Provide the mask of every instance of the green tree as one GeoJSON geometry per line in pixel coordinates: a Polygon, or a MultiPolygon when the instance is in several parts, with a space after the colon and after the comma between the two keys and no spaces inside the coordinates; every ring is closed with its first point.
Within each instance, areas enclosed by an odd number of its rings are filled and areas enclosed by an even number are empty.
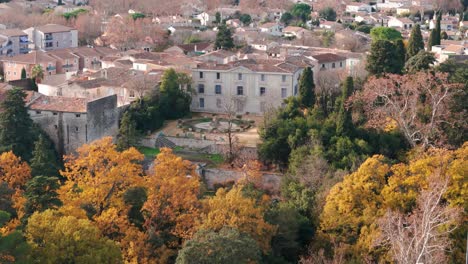
{"type": "Polygon", "coordinates": [[[441,39],[446,40],[448,39],[448,35],[446,31],[442,31],[440,37],[441,39]]]}
{"type": "Polygon", "coordinates": [[[427,44],[427,50],[430,51],[432,50],[432,46],[437,45],[436,42],[436,38],[435,36],[437,33],[435,29],[432,29],[429,36],[427,44]]]}
{"type": "Polygon", "coordinates": [[[419,53],[412,57],[406,62],[405,67],[406,72],[410,73],[414,73],[422,70],[426,70],[430,68],[435,62],[436,60],[433,53],[431,52],[427,52],[423,50],[422,49],[419,53]]]}
{"type": "Polygon", "coordinates": [[[146,15],[142,13],[135,13],[130,16],[134,19],[132,20],[142,19],[146,17],[146,15]]]}
{"type": "MultiPolygon", "coordinates": [[[[32,263],[29,257],[29,252],[30,248],[23,237],[20,231],[13,231],[12,233],[5,235],[0,234],[0,263],[8,263],[25,264],[32,263]]],[[[4,224],[8,222],[10,218],[10,214],[4,211],[0,211],[0,228],[4,226],[4,224]]]]}
{"type": "Polygon", "coordinates": [[[26,79],[27,78],[27,74],[25,68],[22,68],[21,73],[21,79],[26,79]]]}
{"type": "Polygon", "coordinates": [[[127,149],[131,147],[136,147],[138,144],[139,138],[139,134],[136,128],[136,126],[135,122],[132,118],[132,117],[129,111],[125,112],[120,122],[119,135],[118,133],[117,142],[117,149],[121,151],[127,149]]]}
{"type": "Polygon", "coordinates": [[[441,43],[441,22],[442,12],[440,12],[437,14],[436,21],[434,36],[434,40],[433,40],[434,45],[440,45],[441,43]]]}
{"type": "Polygon", "coordinates": [[[190,112],[191,94],[183,87],[189,85],[190,78],[186,74],[182,73],[178,73],[172,68],[165,71],[162,77],[160,88],[160,110],[163,117],[169,119],[173,119],[180,118],[184,116],[190,112]]]}
{"type": "Polygon", "coordinates": [[[240,14],[239,20],[245,25],[249,25],[251,23],[251,19],[252,20],[250,15],[248,14],[242,14],[241,16],[240,14]]]}
{"type": "Polygon", "coordinates": [[[337,15],[334,9],[330,7],[327,7],[319,11],[319,13],[320,17],[328,21],[335,21],[337,15]]]}
{"type": "Polygon", "coordinates": [[[259,263],[261,259],[261,251],[255,240],[248,235],[240,232],[237,229],[225,227],[218,232],[210,230],[201,230],[196,233],[192,239],[187,241],[184,246],[179,252],[176,262],[178,264],[201,263],[218,263],[233,264],[242,263],[246,264],[251,263],[259,263]]]}
{"type": "Polygon", "coordinates": [[[340,106],[338,112],[336,120],[336,133],[339,135],[349,135],[352,131],[354,127],[352,123],[351,111],[346,108],[346,100],[351,96],[354,91],[354,85],[352,77],[347,77],[342,87],[342,93],[340,102],[340,106]]]}
{"type": "Polygon", "coordinates": [[[404,60],[401,59],[404,54],[402,50],[397,48],[397,46],[391,42],[387,40],[378,40],[372,42],[370,54],[368,55],[366,68],[369,73],[375,75],[380,75],[386,73],[401,73],[404,65],[404,60]]]}
{"type": "Polygon", "coordinates": [[[299,101],[302,106],[307,107],[312,107],[315,103],[316,98],[315,91],[315,87],[313,75],[313,71],[312,71],[311,67],[306,67],[302,73],[299,82],[299,101]]]}
{"type": "Polygon", "coordinates": [[[93,223],[86,219],[79,219],[73,216],[64,216],[56,211],[51,210],[47,210],[41,213],[36,212],[29,218],[25,233],[28,241],[32,248],[32,256],[35,261],[39,263],[122,263],[122,258],[120,250],[116,243],[102,236],[98,228],[93,225],[93,223]]]}
{"type": "Polygon", "coordinates": [[[289,12],[286,12],[281,16],[280,21],[286,25],[290,25],[288,24],[294,19],[293,15],[289,12]]]}
{"type": "Polygon", "coordinates": [[[218,27],[218,32],[216,36],[215,44],[215,48],[218,49],[230,50],[230,49],[234,48],[234,44],[231,29],[224,24],[218,27]]]}
{"type": "Polygon", "coordinates": [[[424,50],[424,43],[419,24],[416,24],[412,29],[410,37],[408,41],[406,57],[407,60],[412,57],[419,53],[420,50],[424,50]]]}
{"type": "Polygon", "coordinates": [[[396,59],[396,63],[395,67],[399,67],[397,68],[401,70],[398,71],[401,72],[404,67],[406,54],[406,49],[402,39],[399,39],[394,43],[395,47],[396,59]]]}
{"type": "Polygon", "coordinates": [[[392,28],[386,27],[376,27],[371,30],[370,34],[373,42],[379,41],[380,40],[384,40],[392,42],[403,39],[402,38],[401,33],[397,30],[392,28]]]}
{"type": "Polygon", "coordinates": [[[214,23],[216,24],[220,24],[221,22],[221,16],[220,12],[216,12],[215,15],[215,19],[214,23]]]}
{"type": "Polygon", "coordinates": [[[27,200],[25,206],[26,215],[30,215],[36,212],[41,212],[47,209],[55,209],[62,205],[60,200],[56,191],[60,186],[58,177],[40,176],[34,176],[26,185],[24,196],[27,200]]]}
{"type": "Polygon", "coordinates": [[[46,136],[41,133],[38,138],[34,143],[34,149],[32,153],[32,158],[30,162],[31,172],[32,177],[40,175],[50,176],[54,176],[58,175],[58,171],[60,168],[57,155],[53,146],[51,142],[46,137],[46,136]]]}
{"type": "Polygon", "coordinates": [[[303,22],[306,22],[310,17],[310,16],[312,9],[310,5],[303,3],[296,3],[292,8],[290,12],[295,18],[299,19],[303,22]]]}
{"type": "Polygon", "coordinates": [[[0,114],[0,153],[6,151],[12,150],[15,154],[25,160],[29,160],[31,157],[31,149],[33,149],[34,137],[32,133],[31,134],[33,124],[25,105],[25,101],[26,94],[20,88],[14,88],[7,91],[5,100],[1,102],[0,107],[3,111],[0,114]]]}

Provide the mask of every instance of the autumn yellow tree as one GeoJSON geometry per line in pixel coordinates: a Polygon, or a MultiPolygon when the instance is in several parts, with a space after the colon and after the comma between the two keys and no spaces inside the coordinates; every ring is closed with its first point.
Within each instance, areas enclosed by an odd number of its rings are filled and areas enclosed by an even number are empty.
{"type": "Polygon", "coordinates": [[[115,264],[122,263],[122,258],[119,247],[115,242],[102,236],[99,230],[92,222],[87,219],[79,219],[73,216],[65,216],[58,212],[50,209],[40,213],[36,212],[29,218],[25,234],[32,249],[32,255],[35,262],[40,263],[103,263],[115,264]]]}
{"type": "Polygon", "coordinates": [[[257,241],[260,247],[266,252],[270,249],[270,241],[276,231],[276,227],[266,222],[264,219],[265,208],[258,206],[255,199],[248,198],[243,196],[242,186],[236,186],[229,191],[223,188],[219,189],[214,197],[204,200],[204,211],[201,224],[200,229],[219,231],[226,226],[235,228],[240,231],[248,234],[257,241]]]}
{"type": "Polygon", "coordinates": [[[67,179],[58,192],[63,205],[60,211],[67,215],[75,216],[81,219],[88,218],[92,219],[103,234],[112,239],[119,242],[123,250],[125,260],[132,263],[144,263],[147,258],[146,237],[143,231],[138,229],[129,221],[128,216],[129,207],[124,202],[123,195],[129,188],[143,185],[143,170],[141,164],[144,156],[133,147],[121,152],[117,151],[116,147],[112,142],[112,138],[108,137],[78,148],[76,155],[65,156],[65,168],[60,174],[67,179]]]}
{"type": "Polygon", "coordinates": [[[195,166],[190,162],[174,155],[170,149],[164,147],[155,159],[153,171],[145,177],[145,183],[148,188],[148,198],[142,209],[145,217],[145,225],[146,229],[151,230],[150,236],[161,238],[166,237],[164,244],[169,248],[176,248],[180,247],[180,239],[184,240],[191,237],[196,230],[195,226],[200,214],[201,204],[199,200],[200,192],[200,180],[198,175],[195,170],[195,166]]]}
{"type": "Polygon", "coordinates": [[[8,151],[10,152],[5,152],[0,155],[0,184],[6,184],[13,192],[12,196],[10,197],[13,203],[12,206],[15,211],[15,217],[12,217],[10,221],[1,229],[2,233],[8,233],[18,226],[20,222],[20,219],[25,215],[24,208],[26,200],[23,196],[25,184],[31,177],[31,170],[28,164],[15,155],[12,151],[8,151]]]}

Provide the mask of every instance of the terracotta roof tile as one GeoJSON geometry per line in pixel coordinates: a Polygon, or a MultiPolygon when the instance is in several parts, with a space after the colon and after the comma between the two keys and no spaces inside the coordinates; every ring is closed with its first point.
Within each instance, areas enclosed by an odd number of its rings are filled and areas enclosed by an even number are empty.
{"type": "Polygon", "coordinates": [[[36,30],[46,33],[54,33],[63,32],[67,32],[75,29],[66,26],[55,24],[49,24],[37,27],[36,26],[36,30]]]}
{"type": "Polygon", "coordinates": [[[11,37],[16,36],[23,36],[28,35],[25,32],[19,29],[6,29],[4,30],[0,30],[0,35],[11,37]]]}
{"type": "Polygon", "coordinates": [[[56,96],[50,96],[42,95],[38,98],[33,100],[29,103],[28,108],[33,110],[52,111],[63,112],[82,113],[86,113],[87,109],[87,99],[85,98],[60,97],[56,96]]]}

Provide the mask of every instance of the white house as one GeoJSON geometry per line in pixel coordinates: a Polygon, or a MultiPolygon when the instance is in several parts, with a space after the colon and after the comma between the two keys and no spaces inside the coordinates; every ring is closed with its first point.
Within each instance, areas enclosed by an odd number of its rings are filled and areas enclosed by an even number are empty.
{"type": "Polygon", "coordinates": [[[405,17],[398,18],[396,17],[391,17],[389,21],[388,22],[388,27],[391,27],[405,29],[412,29],[413,25],[414,27],[414,22],[411,20],[405,17]]]}
{"type": "MultiPolygon", "coordinates": [[[[451,31],[455,29],[454,24],[452,21],[453,20],[441,20],[440,26],[442,31],[451,31]]],[[[436,25],[436,20],[432,19],[429,23],[429,29],[434,29],[436,25]]],[[[466,24],[466,21],[465,22],[466,24]]]]}
{"type": "Polygon", "coordinates": [[[207,13],[208,12],[203,12],[201,13],[196,15],[193,17],[201,22],[199,23],[203,26],[206,26],[212,24],[215,20],[215,16],[213,16],[207,13]]]}
{"type": "Polygon", "coordinates": [[[283,29],[283,35],[286,37],[296,37],[297,39],[301,39],[304,35],[306,31],[304,28],[293,26],[289,26],[283,29]]]}
{"type": "Polygon", "coordinates": [[[346,5],[346,12],[350,13],[363,12],[371,13],[372,11],[372,6],[364,3],[358,3],[352,2],[354,3],[348,3],[350,4],[346,5]]]}
{"type": "Polygon", "coordinates": [[[273,22],[268,22],[270,23],[266,23],[259,26],[258,28],[261,33],[264,33],[275,36],[281,36],[282,34],[282,26],[278,24],[273,22]]]}
{"type": "Polygon", "coordinates": [[[192,76],[195,85],[196,93],[193,97],[191,109],[198,112],[212,112],[216,113],[225,111],[224,106],[229,103],[234,103],[237,113],[248,113],[262,114],[267,108],[281,106],[285,98],[297,95],[298,89],[298,82],[300,74],[305,67],[311,65],[305,65],[302,61],[296,60],[297,63],[278,60],[259,61],[251,60],[242,60],[226,64],[206,63],[200,65],[192,71],[192,76]]]}

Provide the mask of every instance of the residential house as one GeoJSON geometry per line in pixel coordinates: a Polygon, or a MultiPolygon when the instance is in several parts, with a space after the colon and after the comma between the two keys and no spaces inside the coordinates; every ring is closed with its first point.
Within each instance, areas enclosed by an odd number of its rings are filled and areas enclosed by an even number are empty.
{"type": "MultiPolygon", "coordinates": [[[[441,30],[444,31],[450,31],[455,30],[456,27],[458,23],[458,20],[454,19],[455,20],[447,19],[443,19],[445,20],[441,20],[440,25],[441,30]]],[[[435,19],[431,19],[429,23],[429,29],[434,29],[436,26],[436,21],[435,19]]]]}
{"type": "Polygon", "coordinates": [[[407,15],[411,13],[412,9],[410,6],[401,6],[396,8],[396,13],[398,16],[402,16],[407,15]]]}
{"type": "Polygon", "coordinates": [[[306,31],[306,29],[299,27],[293,26],[289,26],[283,29],[283,35],[286,37],[294,37],[298,39],[299,39],[303,38],[306,31]]]}
{"type": "Polygon", "coordinates": [[[238,19],[230,19],[226,21],[226,25],[228,25],[233,28],[237,28],[242,26],[242,22],[238,19]]]}
{"type": "Polygon", "coordinates": [[[372,11],[372,6],[368,4],[355,2],[353,2],[346,5],[346,12],[350,13],[363,12],[371,13],[372,11]]]}
{"type": "Polygon", "coordinates": [[[370,20],[371,20],[369,24],[371,24],[377,26],[388,26],[388,23],[390,19],[388,16],[378,13],[374,13],[369,16],[370,20]]]}
{"type": "Polygon", "coordinates": [[[26,71],[27,77],[31,77],[32,69],[35,65],[39,65],[43,68],[44,75],[52,75],[56,74],[56,67],[57,59],[56,59],[42,51],[34,51],[27,54],[23,54],[11,57],[6,57],[1,60],[3,64],[4,74],[5,80],[8,81],[18,80],[21,79],[21,74],[23,67],[26,71]]]}
{"type": "Polygon", "coordinates": [[[342,70],[346,69],[346,65],[347,58],[333,53],[324,53],[320,54],[315,54],[310,56],[310,57],[313,62],[315,74],[319,74],[319,71],[334,70],[342,70]]]}
{"type": "Polygon", "coordinates": [[[214,50],[214,45],[211,43],[206,42],[208,43],[200,43],[182,44],[176,45],[166,49],[164,52],[182,54],[190,56],[196,56],[204,54],[213,50],[214,50]]]}
{"type": "Polygon", "coordinates": [[[321,21],[319,25],[320,28],[330,30],[335,30],[343,28],[341,24],[334,21],[329,21],[323,20],[325,21],[321,21]]]}
{"type": "Polygon", "coordinates": [[[68,73],[77,73],[79,69],[79,56],[72,53],[70,50],[66,49],[59,49],[61,50],[56,50],[48,52],[46,54],[56,59],[56,72],[57,74],[68,73]]]}
{"type": "Polygon", "coordinates": [[[24,31],[17,29],[5,29],[0,31],[0,56],[13,56],[21,54],[25,54],[29,52],[28,44],[29,46],[28,35],[24,31]]]}
{"type": "Polygon", "coordinates": [[[77,48],[70,49],[70,50],[73,54],[77,55],[79,59],[78,62],[78,66],[79,70],[84,71],[95,71],[101,69],[101,60],[100,60],[103,55],[96,50],[97,49],[86,47],[81,47],[77,48]]]}
{"type": "Polygon", "coordinates": [[[449,44],[445,45],[438,45],[432,46],[431,51],[435,53],[435,58],[436,56],[437,63],[442,63],[448,59],[452,56],[461,55],[468,55],[468,47],[465,47],[465,45],[449,44]]]}
{"type": "Polygon", "coordinates": [[[261,33],[265,33],[274,36],[280,36],[283,34],[282,31],[282,27],[280,24],[272,22],[267,22],[269,23],[265,23],[259,26],[258,27],[258,28],[261,33]]]}
{"type": "Polygon", "coordinates": [[[253,49],[262,51],[266,51],[275,47],[279,45],[277,42],[272,41],[268,41],[264,39],[263,40],[259,40],[252,43],[250,45],[253,49]]]}
{"type": "Polygon", "coordinates": [[[46,51],[58,49],[69,48],[73,48],[78,47],[78,33],[76,29],[61,25],[53,24],[47,24],[47,25],[36,27],[32,27],[24,30],[27,34],[29,39],[32,43],[31,48],[38,49],[46,51]]]}
{"type": "Polygon", "coordinates": [[[389,21],[388,22],[388,27],[391,27],[403,29],[412,29],[414,25],[414,22],[408,18],[404,17],[399,17],[401,18],[395,17],[391,17],[389,21]]]}
{"type": "Polygon", "coordinates": [[[93,100],[88,100],[84,98],[79,98],[63,97],[42,95],[37,93],[30,100],[26,105],[30,116],[34,123],[38,124],[42,129],[54,143],[60,155],[72,153],[82,145],[107,136],[115,137],[118,133],[119,114],[120,112],[117,106],[117,95],[112,95],[103,97],[93,100]]]}
{"type": "Polygon", "coordinates": [[[217,50],[197,57],[197,60],[201,62],[213,62],[219,64],[226,64],[233,61],[237,60],[237,58],[236,54],[230,51],[222,50],[217,50]]]}
{"type": "Polygon", "coordinates": [[[233,105],[237,113],[248,113],[262,114],[267,108],[281,106],[285,98],[297,95],[298,89],[298,80],[301,72],[307,65],[301,61],[264,60],[264,61],[250,59],[231,62],[226,64],[206,63],[201,64],[192,70],[192,76],[195,86],[196,93],[193,97],[191,107],[192,111],[203,112],[224,112],[227,105],[233,105]]]}
{"type": "Polygon", "coordinates": [[[194,19],[198,20],[202,26],[208,26],[212,24],[215,20],[215,16],[210,14],[206,12],[204,12],[194,15],[194,19]]]}

